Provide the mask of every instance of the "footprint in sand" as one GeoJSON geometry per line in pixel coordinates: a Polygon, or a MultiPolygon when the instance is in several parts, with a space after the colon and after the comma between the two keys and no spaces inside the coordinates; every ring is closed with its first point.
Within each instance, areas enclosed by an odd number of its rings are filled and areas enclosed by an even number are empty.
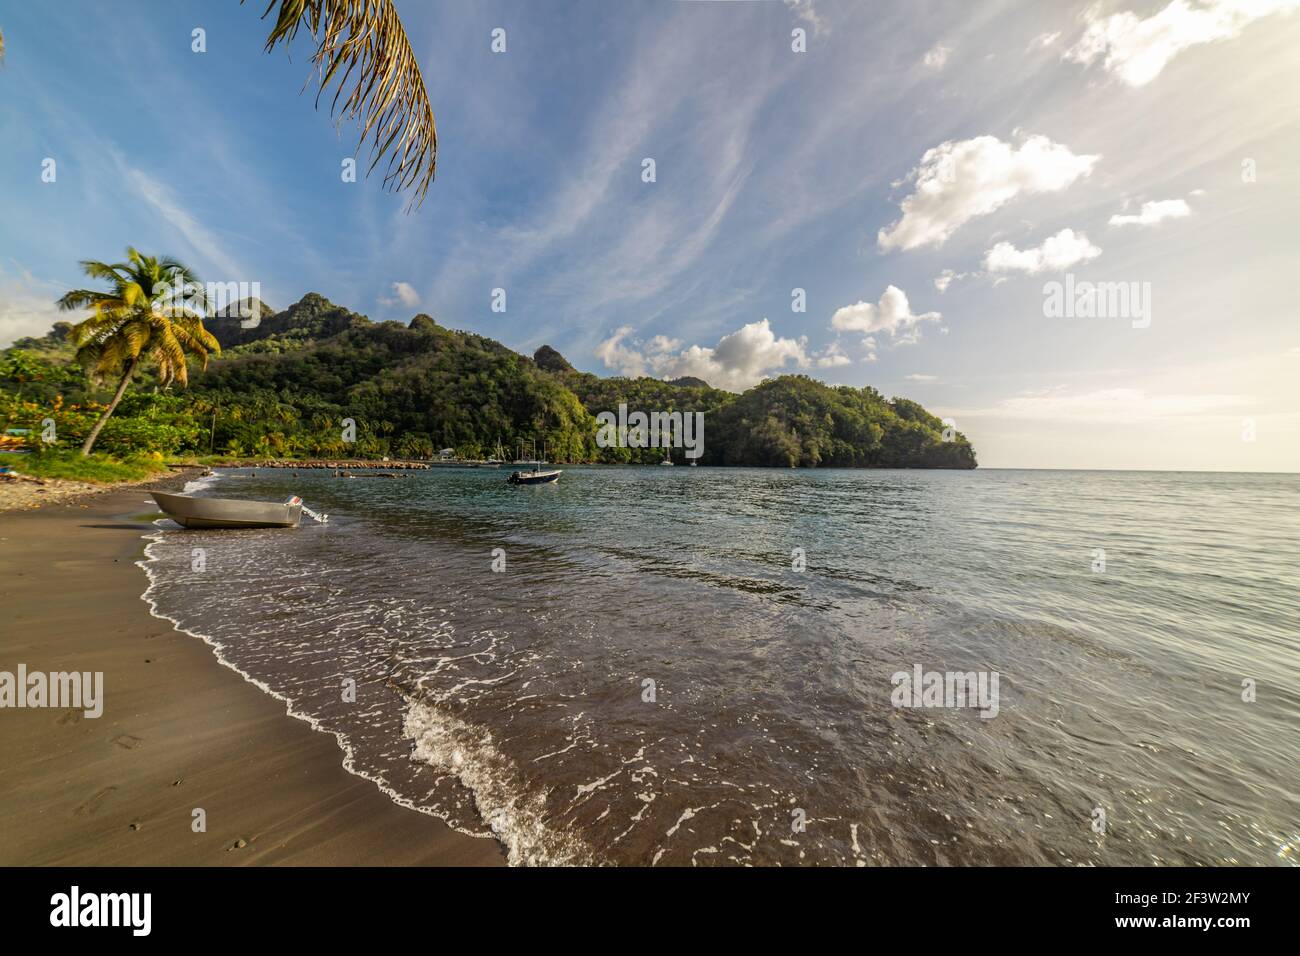
{"type": "Polygon", "coordinates": [[[113,743],[124,749],[131,750],[137,749],[143,742],[141,738],[128,734],[123,734],[113,739],[113,743]]]}
{"type": "Polygon", "coordinates": [[[80,805],[75,808],[74,815],[93,815],[98,809],[100,804],[113,792],[117,790],[117,786],[109,786],[98,791],[80,805]]]}

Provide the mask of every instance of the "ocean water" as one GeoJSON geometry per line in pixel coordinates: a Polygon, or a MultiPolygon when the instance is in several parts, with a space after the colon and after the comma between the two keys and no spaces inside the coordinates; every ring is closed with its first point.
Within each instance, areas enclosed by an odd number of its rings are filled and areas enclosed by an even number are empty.
{"type": "Polygon", "coordinates": [[[512,863],[707,865],[1293,865],[1300,857],[1300,476],[982,470],[967,472],[678,468],[570,467],[556,486],[509,487],[504,471],[458,470],[344,480],[327,471],[243,470],[201,482],[195,494],[274,499],[297,493],[331,521],[294,530],[186,531],[162,520],[146,553],[154,611],[209,642],[221,659],[340,741],[344,763],[402,803],[501,844],[512,863]],[[895,674],[920,670],[997,675],[997,709],[969,706],[896,707],[895,674]]]}

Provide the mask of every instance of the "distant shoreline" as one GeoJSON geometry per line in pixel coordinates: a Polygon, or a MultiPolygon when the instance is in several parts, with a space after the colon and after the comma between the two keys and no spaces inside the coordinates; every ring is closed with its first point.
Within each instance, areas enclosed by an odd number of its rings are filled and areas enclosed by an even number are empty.
{"type": "MultiPolygon", "coordinates": [[[[414,459],[230,459],[210,462],[208,468],[266,468],[285,469],[376,468],[406,470],[431,470],[480,467],[486,470],[504,470],[516,467],[515,461],[495,464],[462,460],[445,461],[414,459]]],[[[977,469],[940,466],[799,466],[740,464],[705,464],[701,462],[698,467],[737,469],[759,469],[781,471],[853,470],[859,471],[972,471],[977,469]]],[[[649,469],[662,468],[662,463],[624,462],[568,461],[560,459],[549,459],[544,463],[578,467],[643,467],[649,469]]],[[[675,467],[690,467],[689,462],[674,461],[675,467]]],[[[188,465],[175,464],[170,467],[193,467],[188,465]]]]}

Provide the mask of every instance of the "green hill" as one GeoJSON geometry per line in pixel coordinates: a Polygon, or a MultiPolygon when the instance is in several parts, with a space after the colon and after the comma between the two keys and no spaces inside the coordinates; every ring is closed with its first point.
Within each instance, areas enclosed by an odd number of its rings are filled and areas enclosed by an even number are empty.
{"type": "MultiPolygon", "coordinates": [[[[873,388],[831,387],[799,374],[770,379],[739,395],[710,387],[700,379],[606,378],[577,371],[557,350],[545,345],[530,358],[478,334],[450,330],[423,313],[409,323],[374,322],[311,292],[284,311],[264,316],[250,328],[238,317],[218,317],[206,323],[224,349],[204,374],[192,373],[188,389],[160,389],[146,373],[129,393],[100,438],[106,452],[156,450],[168,455],[213,453],[239,457],[424,457],[447,447],[466,457],[488,457],[499,443],[511,454],[521,442],[545,442],[549,459],[565,462],[659,462],[662,449],[598,448],[596,414],[626,405],[631,412],[704,412],[703,464],[733,465],[974,468],[975,452],[959,433],[946,442],[943,423],[912,401],[885,399],[873,388]],[[343,441],[344,419],[355,422],[355,444],[343,441]]],[[[27,339],[0,354],[0,425],[23,428],[54,416],[62,446],[78,440],[104,396],[73,363],[65,326],[40,339],[27,339]]]]}

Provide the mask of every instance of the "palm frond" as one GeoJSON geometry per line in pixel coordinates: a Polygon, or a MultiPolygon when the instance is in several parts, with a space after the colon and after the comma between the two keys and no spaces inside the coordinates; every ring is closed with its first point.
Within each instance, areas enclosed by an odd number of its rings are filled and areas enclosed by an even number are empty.
{"type": "Polygon", "coordinates": [[[173,321],[172,325],[186,336],[193,344],[188,350],[194,354],[202,354],[206,362],[206,352],[217,354],[221,351],[219,341],[202,325],[202,316],[189,315],[173,321]]]}
{"type": "Polygon", "coordinates": [[[121,290],[121,298],[124,305],[128,308],[135,308],[143,305],[148,306],[149,296],[142,284],[136,281],[132,281],[124,284],[121,290]]]}
{"type": "Polygon", "coordinates": [[[97,303],[114,298],[113,294],[97,290],[78,289],[80,290],[71,290],[63,295],[56,303],[63,312],[92,307],[97,303]]]}
{"type": "Polygon", "coordinates": [[[93,260],[83,260],[79,264],[88,277],[104,280],[115,284],[124,280],[124,275],[130,267],[123,263],[105,263],[93,260]]]}
{"type": "Polygon", "coordinates": [[[435,122],[420,69],[392,0],[269,0],[263,19],[279,4],[277,19],[265,45],[268,52],[282,42],[288,47],[304,24],[318,45],[312,58],[320,81],[315,104],[337,78],[337,88],[331,102],[330,113],[362,124],[358,148],[370,137],[371,160],[367,176],[387,154],[388,164],[383,180],[385,188],[398,191],[411,187],[415,189],[406,211],[423,202],[435,174],[437,146],[435,122]],[[349,81],[355,70],[358,76],[349,88],[349,81]]]}
{"type": "Polygon", "coordinates": [[[169,322],[154,327],[153,354],[158,364],[160,375],[160,383],[164,385],[176,380],[182,385],[187,384],[187,366],[184,348],[175,335],[169,322]]]}
{"type": "Polygon", "coordinates": [[[173,274],[187,282],[196,283],[200,282],[192,269],[175,258],[164,256],[157,260],[158,268],[162,274],[173,274]]]}
{"type": "Polygon", "coordinates": [[[121,327],[125,317],[118,313],[96,313],[73,327],[73,341],[79,346],[92,341],[97,342],[116,334],[121,327]]]}

